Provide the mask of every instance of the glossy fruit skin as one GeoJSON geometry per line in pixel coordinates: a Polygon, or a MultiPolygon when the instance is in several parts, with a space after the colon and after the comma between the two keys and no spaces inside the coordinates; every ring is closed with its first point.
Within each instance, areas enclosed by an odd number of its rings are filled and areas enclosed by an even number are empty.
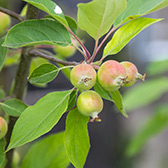
{"type": "Polygon", "coordinates": [[[74,55],[76,51],[76,48],[75,47],[71,45],[67,46],[60,46],[56,45],[54,48],[54,51],[59,55],[66,58],[70,57],[74,55]]]}
{"type": "Polygon", "coordinates": [[[117,90],[122,86],[124,81],[127,77],[126,71],[122,65],[118,62],[114,60],[109,60],[105,62],[101,65],[101,66],[98,71],[98,81],[102,87],[108,91],[113,91],[117,90]]]}
{"type": "Polygon", "coordinates": [[[129,87],[133,85],[138,79],[142,79],[144,82],[145,76],[144,74],[144,76],[138,73],[138,69],[136,67],[133,63],[126,61],[124,61],[120,63],[124,66],[124,67],[126,71],[127,75],[127,79],[125,81],[123,86],[125,87],[129,87]]]}
{"type": "Polygon", "coordinates": [[[98,114],[102,111],[103,107],[103,101],[99,94],[97,92],[90,90],[89,91],[85,91],[80,94],[77,100],[77,107],[80,113],[84,115],[85,116],[91,116],[93,118],[99,117],[96,115],[98,114]]]}
{"type": "Polygon", "coordinates": [[[77,89],[82,90],[88,90],[92,88],[96,82],[96,72],[92,66],[88,64],[80,64],[76,66],[71,70],[70,75],[70,80],[73,86],[75,86],[77,89]]]}
{"type": "Polygon", "coordinates": [[[9,16],[7,14],[0,12],[0,35],[3,35],[6,31],[6,30],[10,25],[11,21],[9,16]]]}
{"type": "Polygon", "coordinates": [[[0,139],[1,139],[6,135],[8,128],[7,122],[1,117],[0,118],[0,139]]]}

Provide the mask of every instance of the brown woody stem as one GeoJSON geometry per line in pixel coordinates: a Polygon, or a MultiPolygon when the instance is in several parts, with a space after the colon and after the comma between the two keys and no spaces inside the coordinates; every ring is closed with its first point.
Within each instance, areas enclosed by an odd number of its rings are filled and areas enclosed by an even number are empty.
{"type": "Polygon", "coordinates": [[[58,59],[51,55],[49,55],[40,51],[41,50],[34,49],[32,50],[30,50],[29,53],[31,56],[35,56],[43,58],[54,62],[57,63],[67,66],[70,65],[77,65],[80,63],[73,61],[65,61],[58,59]]]}
{"type": "MultiPolygon", "coordinates": [[[[27,76],[28,76],[31,59],[31,57],[28,53],[28,51],[33,47],[26,47],[22,48],[21,56],[18,68],[15,79],[14,89],[13,92],[13,96],[19,99],[21,99],[23,98],[24,92],[27,82],[27,76]]],[[[7,141],[6,149],[9,144],[13,128],[16,122],[17,118],[15,117],[10,117],[9,120],[8,131],[6,137],[6,143],[7,141]]],[[[26,19],[33,19],[37,18],[38,13],[38,9],[35,7],[29,4],[28,7],[26,19]]],[[[6,153],[6,160],[7,158],[6,168],[11,168],[11,165],[13,156],[13,152],[14,150],[12,149],[6,153]]]]}
{"type": "Polygon", "coordinates": [[[25,20],[24,19],[21,15],[20,15],[14,12],[4,8],[0,7],[0,11],[7,14],[12,17],[20,21],[20,22],[25,20]]]}

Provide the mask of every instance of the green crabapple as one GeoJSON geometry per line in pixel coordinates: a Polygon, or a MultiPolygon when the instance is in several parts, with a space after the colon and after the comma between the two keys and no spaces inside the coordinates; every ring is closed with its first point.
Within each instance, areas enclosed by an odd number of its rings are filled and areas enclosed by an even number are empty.
{"type": "Polygon", "coordinates": [[[54,51],[61,56],[66,58],[70,57],[75,54],[76,50],[77,49],[73,46],[72,45],[64,46],[55,45],[54,47],[54,51]]]}
{"type": "Polygon", "coordinates": [[[74,87],[75,86],[77,89],[82,90],[87,90],[91,89],[94,85],[96,81],[96,72],[95,70],[91,65],[87,64],[80,64],[76,66],[71,70],[70,75],[70,80],[74,87]]]}
{"type": "Polygon", "coordinates": [[[4,34],[9,26],[10,26],[11,21],[9,15],[6,14],[2,12],[0,12],[0,35],[4,34]]]}
{"type": "Polygon", "coordinates": [[[145,79],[145,75],[146,74],[142,75],[138,73],[138,69],[136,67],[133,63],[126,61],[125,61],[121,62],[121,63],[125,69],[127,74],[127,79],[125,81],[123,86],[126,87],[132,86],[138,79],[141,79],[143,82],[145,79]]]}
{"type": "Polygon", "coordinates": [[[105,62],[101,65],[101,66],[98,71],[98,80],[101,86],[108,91],[114,91],[119,89],[123,84],[123,83],[127,77],[126,71],[124,67],[118,62],[114,60],[109,60],[105,62]]]}
{"type": "Polygon", "coordinates": [[[0,139],[1,139],[6,135],[8,128],[7,122],[3,119],[5,118],[0,117],[0,139]]]}
{"type": "Polygon", "coordinates": [[[77,100],[77,107],[80,113],[84,115],[85,116],[90,116],[94,119],[90,120],[92,121],[100,119],[98,118],[98,114],[102,111],[103,107],[103,101],[99,94],[96,92],[92,90],[87,90],[89,91],[85,91],[80,94],[77,100]]]}

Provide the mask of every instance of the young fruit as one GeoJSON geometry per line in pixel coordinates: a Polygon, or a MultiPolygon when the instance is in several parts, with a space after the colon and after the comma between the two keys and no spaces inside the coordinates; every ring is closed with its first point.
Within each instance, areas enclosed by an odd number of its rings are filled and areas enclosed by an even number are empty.
{"type": "Polygon", "coordinates": [[[71,45],[67,46],[64,47],[64,46],[55,45],[54,50],[55,52],[61,56],[66,58],[70,57],[75,54],[76,50],[76,48],[75,47],[71,45]]]}
{"type": "Polygon", "coordinates": [[[7,14],[0,12],[0,35],[4,34],[9,26],[10,26],[11,21],[10,18],[7,14]]]}
{"type": "Polygon", "coordinates": [[[120,63],[124,66],[124,67],[126,71],[127,75],[127,79],[125,81],[123,86],[126,87],[132,86],[138,79],[141,79],[143,82],[145,79],[145,75],[143,75],[139,74],[137,69],[135,65],[133,63],[126,61],[120,63]]]}
{"type": "Polygon", "coordinates": [[[98,120],[98,114],[102,111],[103,107],[103,101],[102,99],[97,92],[90,90],[89,91],[85,91],[80,94],[77,100],[77,107],[80,113],[84,115],[85,116],[90,116],[94,119],[91,121],[98,120]]]}
{"type": "Polygon", "coordinates": [[[1,139],[6,135],[8,127],[7,123],[1,116],[0,119],[0,139],[1,139]]]}
{"type": "Polygon", "coordinates": [[[113,91],[117,90],[122,86],[124,81],[127,77],[126,71],[122,65],[118,62],[113,60],[109,60],[109,61],[104,62],[101,66],[98,71],[98,80],[101,86],[108,91],[113,91]]]}
{"type": "Polygon", "coordinates": [[[81,90],[87,90],[91,89],[94,85],[96,81],[96,72],[92,66],[88,64],[80,64],[76,66],[71,70],[70,75],[70,80],[73,85],[77,88],[81,90]]]}

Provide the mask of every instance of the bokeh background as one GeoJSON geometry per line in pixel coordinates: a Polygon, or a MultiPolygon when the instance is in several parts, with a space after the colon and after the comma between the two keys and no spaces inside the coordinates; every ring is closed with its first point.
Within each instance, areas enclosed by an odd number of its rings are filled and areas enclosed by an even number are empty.
{"type": "MultiPolygon", "coordinates": [[[[168,162],[168,106],[165,105],[168,104],[168,87],[165,86],[163,78],[167,78],[168,72],[168,8],[165,8],[157,12],[150,14],[149,17],[158,18],[164,18],[164,20],[151,26],[145,30],[144,30],[137,36],[118,54],[114,56],[110,56],[106,59],[114,59],[120,61],[130,60],[132,62],[138,67],[140,73],[146,73],[147,75],[145,83],[139,82],[132,88],[122,88],[121,90],[128,114],[130,118],[125,118],[116,110],[112,102],[105,101],[103,110],[100,116],[103,122],[99,123],[88,123],[91,146],[91,148],[84,168],[167,168],[168,162]],[[165,112],[160,114],[161,110],[165,112]],[[161,109],[164,106],[165,108],[161,109]]],[[[50,91],[61,90],[72,88],[71,84],[61,72],[58,77],[44,88],[36,87],[28,83],[28,91],[24,101],[26,104],[31,105],[35,103],[39,98],[45,95],[50,91]]],[[[63,10],[65,14],[75,18],[76,20],[77,12],[77,4],[81,2],[85,3],[90,1],[88,0],[54,0],[63,10]]],[[[12,65],[9,67],[4,68],[0,74],[0,85],[3,85],[7,94],[9,93],[11,84],[16,73],[17,65],[12,65]]],[[[19,13],[25,4],[25,2],[18,0],[0,0],[0,5],[19,13]]],[[[90,37],[85,32],[79,31],[80,38],[84,41],[87,48],[92,52],[94,47],[94,40],[90,37]]],[[[48,134],[50,134],[64,130],[65,126],[66,113],[59,122],[48,134]]],[[[82,61],[82,56],[77,51],[74,56],[67,59],[70,60],[82,61]]],[[[29,144],[19,149],[19,153],[24,156],[24,155],[29,148],[29,144]]],[[[102,55],[102,49],[98,54],[97,59],[102,55]]],[[[44,13],[40,12],[38,17],[43,17],[44,13]]],[[[12,19],[12,25],[18,22],[14,19],[12,19]]],[[[71,164],[68,168],[73,167],[71,164]]]]}

